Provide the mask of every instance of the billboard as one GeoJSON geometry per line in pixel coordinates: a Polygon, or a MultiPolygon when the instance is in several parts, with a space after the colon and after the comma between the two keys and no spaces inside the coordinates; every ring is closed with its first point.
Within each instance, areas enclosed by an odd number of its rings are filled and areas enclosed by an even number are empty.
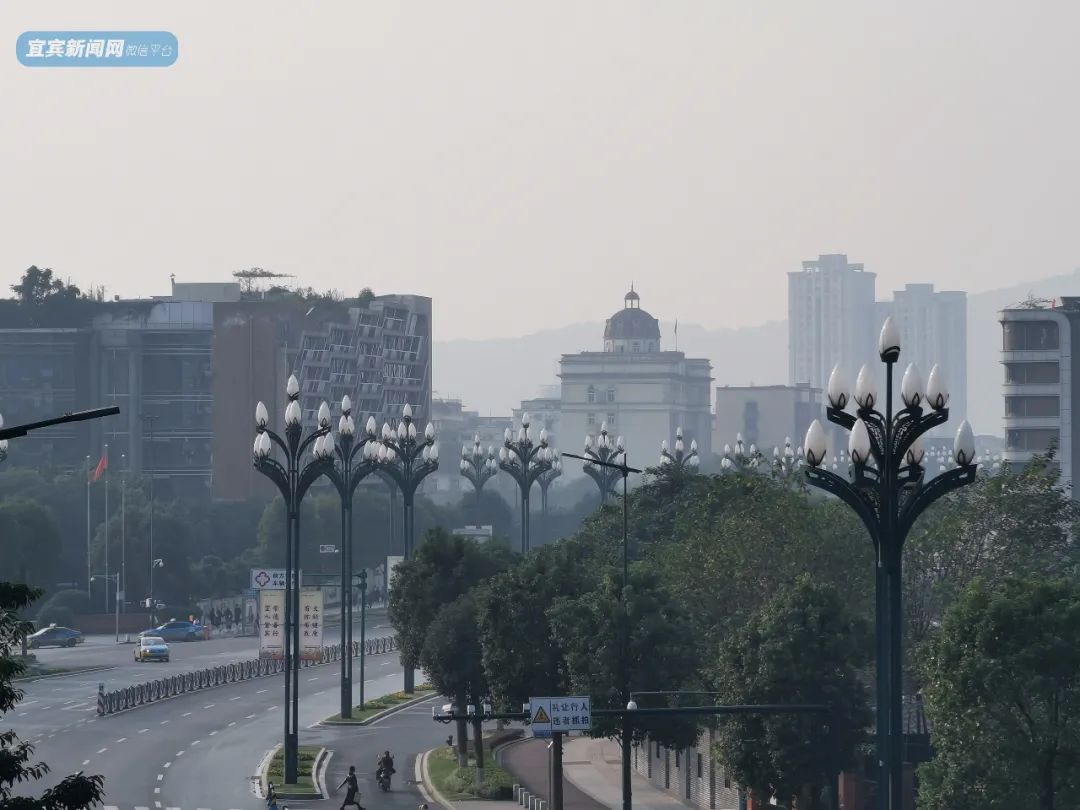
{"type": "Polygon", "coordinates": [[[284,658],[285,625],[284,621],[285,607],[285,591],[265,589],[259,592],[259,617],[260,657],[279,659],[284,658]]]}
{"type": "Polygon", "coordinates": [[[322,590],[317,588],[302,588],[300,595],[301,641],[301,659],[310,661],[319,660],[322,654],[322,643],[324,603],[322,590]]]}

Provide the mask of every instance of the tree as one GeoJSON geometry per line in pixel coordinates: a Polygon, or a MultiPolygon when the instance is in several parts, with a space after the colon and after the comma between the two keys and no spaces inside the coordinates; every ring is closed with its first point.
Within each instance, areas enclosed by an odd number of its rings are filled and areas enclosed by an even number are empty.
{"type": "Polygon", "coordinates": [[[442,529],[434,529],[427,532],[413,557],[397,566],[390,589],[388,616],[399,640],[403,667],[414,667],[418,665],[428,628],[440,610],[476,585],[507,569],[512,559],[510,553],[499,545],[480,544],[472,540],[452,535],[442,529]]]}
{"type": "Polygon", "coordinates": [[[920,769],[920,805],[933,810],[1003,810],[1015,807],[1037,807],[1041,810],[1077,806],[1076,788],[1080,783],[1080,588],[1073,581],[1030,578],[1005,578],[992,588],[988,580],[978,579],[969,584],[944,617],[940,633],[929,642],[920,658],[935,758],[920,769]]]}
{"type": "Polygon", "coordinates": [[[38,502],[24,497],[17,497],[0,501],[0,555],[23,582],[31,582],[43,585],[57,567],[61,544],[56,524],[50,512],[38,502]]]}
{"type": "Polygon", "coordinates": [[[762,606],[724,646],[716,663],[715,679],[721,704],[824,704],[833,708],[828,718],[799,715],[740,715],[721,722],[717,753],[737,780],[756,794],[802,810],[821,807],[821,793],[831,774],[849,766],[870,719],[864,686],[858,673],[870,658],[871,638],[868,622],[851,612],[838,589],[817,583],[804,574],[762,606]]]}
{"type": "MultiPolygon", "coordinates": [[[[477,619],[477,602],[473,592],[467,592],[443,608],[428,626],[420,656],[420,663],[431,682],[439,692],[452,698],[460,716],[469,702],[479,706],[488,691],[488,685],[482,665],[477,619]]],[[[458,755],[459,767],[467,767],[467,736],[465,719],[458,719],[458,755]]],[[[483,749],[480,716],[478,711],[474,725],[474,742],[478,767],[483,769],[483,749]]]]}
{"type": "Polygon", "coordinates": [[[17,300],[25,304],[40,304],[49,299],[58,298],[70,300],[79,298],[81,292],[78,287],[65,283],[60,279],[54,277],[52,270],[48,268],[42,269],[32,265],[24,273],[18,284],[11,285],[11,290],[15,293],[17,300]]]}
{"type": "MultiPolygon", "coordinates": [[[[637,564],[631,569],[626,595],[629,642],[625,660],[632,687],[641,690],[687,691],[700,690],[700,645],[689,616],[682,604],[649,565],[637,564]]],[[[562,641],[571,693],[591,695],[594,708],[623,708],[623,617],[621,572],[608,569],[593,590],[575,598],[559,598],[548,611],[554,636],[562,641]]],[[[646,737],[670,747],[686,748],[696,742],[699,729],[695,718],[680,716],[653,716],[635,721],[633,729],[634,740],[642,744],[646,737]]],[[[616,736],[622,727],[619,719],[593,717],[593,736],[616,736]]],[[[639,706],[657,705],[656,698],[638,697],[639,706]]]]}
{"type": "MultiPolygon", "coordinates": [[[[0,732],[0,808],[7,810],[86,810],[101,802],[104,795],[102,776],[85,776],[81,772],[66,777],[54,786],[43,791],[38,798],[15,796],[14,789],[17,784],[40,780],[50,772],[46,763],[33,761],[34,747],[30,743],[22,741],[14,730],[0,732]]],[[[13,679],[25,670],[25,664],[12,655],[13,648],[20,643],[26,628],[18,617],[41,593],[25,585],[0,582],[0,716],[5,716],[17,706],[24,693],[13,685],[13,679]]]]}

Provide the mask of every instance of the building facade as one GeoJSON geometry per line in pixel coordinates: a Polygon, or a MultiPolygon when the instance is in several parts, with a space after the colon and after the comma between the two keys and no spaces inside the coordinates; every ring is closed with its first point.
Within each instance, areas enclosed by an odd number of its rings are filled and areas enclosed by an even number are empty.
{"type": "Polygon", "coordinates": [[[839,364],[853,381],[862,364],[876,361],[877,329],[881,324],[875,324],[875,273],[865,271],[863,264],[849,263],[845,254],[828,254],[802,263],[802,271],[788,273],[789,335],[789,385],[807,384],[815,388],[825,389],[833,366],[839,364]]]}
{"type": "MultiPolygon", "coordinates": [[[[697,440],[700,454],[707,457],[712,449],[712,416],[710,410],[711,363],[707,360],[687,358],[683,352],[662,350],[659,321],[640,308],[640,297],[633,289],[624,297],[624,308],[607,320],[603,340],[604,351],[563,355],[560,366],[561,391],[558,434],[560,450],[577,452],[586,435],[595,436],[606,423],[610,435],[624,437],[631,466],[635,458],[644,466],[653,466],[663,440],[673,441],[676,430],[682,426],[687,442],[697,440]]],[[[564,465],[564,475],[580,475],[580,465],[564,465]]]]}
{"type": "Polygon", "coordinates": [[[1073,425],[1072,403],[1080,394],[1080,380],[1073,374],[1072,359],[1080,349],[1080,297],[1062,297],[1060,305],[1042,306],[1035,304],[1003,310],[1000,315],[1003,333],[1002,361],[1004,368],[1004,412],[1005,448],[1002,454],[1004,461],[1022,464],[1054,447],[1063,482],[1072,487],[1074,461],[1080,457],[1080,436],[1073,425]]]}
{"type": "Polygon", "coordinates": [[[770,455],[773,447],[783,449],[786,440],[790,438],[794,447],[800,447],[807,430],[814,419],[821,419],[825,424],[823,391],[808,385],[791,386],[724,386],[715,388],[715,417],[712,444],[713,448],[722,448],[725,444],[734,445],[737,435],[741,434],[747,447],[754,443],[760,452],[770,455]]]}

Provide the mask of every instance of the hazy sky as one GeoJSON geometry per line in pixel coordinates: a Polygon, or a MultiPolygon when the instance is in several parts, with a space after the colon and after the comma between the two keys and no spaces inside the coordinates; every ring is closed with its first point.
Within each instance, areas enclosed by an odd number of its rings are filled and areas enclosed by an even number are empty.
{"type": "Polygon", "coordinates": [[[610,315],[633,279],[652,314],[718,327],[786,318],[786,272],[822,252],[845,252],[879,274],[879,295],[910,280],[977,291],[1070,270],[1078,263],[1079,143],[1080,3],[970,0],[761,2],[588,0],[405,2],[217,0],[2,0],[0,18],[7,54],[0,62],[0,285],[9,285],[29,263],[50,266],[76,282],[130,295],[167,293],[169,273],[184,281],[228,279],[232,270],[254,265],[295,274],[304,285],[433,295],[438,339],[507,335],[610,315]],[[15,39],[29,29],[166,29],[179,37],[179,61],[167,69],[28,69],[15,61],[15,39]]]}

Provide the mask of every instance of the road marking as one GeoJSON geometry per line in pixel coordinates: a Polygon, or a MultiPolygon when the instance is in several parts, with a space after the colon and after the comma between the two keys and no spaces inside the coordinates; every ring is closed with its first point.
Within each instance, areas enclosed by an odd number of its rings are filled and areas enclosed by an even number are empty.
{"type": "Polygon", "coordinates": [[[105,747],[100,749],[97,752],[98,755],[105,753],[108,749],[109,748],[105,747]]]}
{"type": "Polygon", "coordinates": [[[268,691],[267,689],[260,689],[262,690],[257,690],[256,694],[260,694],[264,693],[268,691]]]}
{"type": "Polygon", "coordinates": [[[395,662],[391,662],[390,661],[386,662],[382,662],[381,661],[380,666],[389,666],[393,664],[395,662]]]}
{"type": "Polygon", "coordinates": [[[84,707],[88,705],[88,702],[82,702],[71,705],[66,705],[60,709],[63,711],[65,711],[84,707]]]}
{"type": "Polygon", "coordinates": [[[156,787],[155,789],[154,787],[154,793],[155,795],[159,795],[161,793],[161,789],[160,787],[156,787]]]}
{"type": "Polygon", "coordinates": [[[267,711],[273,711],[277,709],[279,707],[277,706],[272,706],[268,708],[267,711]]]}
{"type": "Polygon", "coordinates": [[[167,720],[164,720],[160,722],[159,725],[164,725],[169,723],[171,721],[167,720]]]}
{"type": "Polygon", "coordinates": [[[215,731],[210,732],[208,736],[214,736],[219,732],[215,730],[215,731]]]}
{"type": "Polygon", "coordinates": [[[56,734],[50,734],[46,736],[48,739],[52,739],[55,735],[56,734]]]}
{"type": "Polygon", "coordinates": [[[192,742],[191,745],[192,746],[198,745],[200,742],[200,740],[196,740],[192,742]]]}
{"type": "Polygon", "coordinates": [[[160,773],[158,774],[157,775],[157,781],[162,781],[164,776],[165,775],[160,773]]]}
{"type": "Polygon", "coordinates": [[[191,715],[193,713],[189,712],[184,712],[186,713],[183,713],[182,717],[186,717],[191,715]]]}
{"type": "Polygon", "coordinates": [[[234,696],[236,697],[232,697],[228,700],[232,701],[235,701],[240,699],[242,697],[240,696],[234,696]]]}
{"type": "Polygon", "coordinates": [[[155,801],[155,808],[161,808],[162,806],[160,801],[155,801]]]}
{"type": "Polygon", "coordinates": [[[215,707],[216,704],[211,703],[203,707],[204,711],[205,710],[215,707]]]}
{"type": "Polygon", "coordinates": [[[228,725],[228,727],[234,727],[236,724],[236,722],[230,722],[228,725]]]}
{"type": "Polygon", "coordinates": [[[88,759],[83,761],[82,766],[84,767],[90,763],[90,760],[88,759]]]}
{"type": "Polygon", "coordinates": [[[176,757],[179,757],[184,755],[185,751],[183,750],[177,752],[176,757]]]}
{"type": "Polygon", "coordinates": [[[127,738],[125,737],[121,737],[116,740],[116,744],[117,742],[118,744],[123,742],[126,741],[127,738]]]}
{"type": "Polygon", "coordinates": [[[319,679],[318,676],[314,676],[316,677],[312,677],[308,678],[308,682],[312,682],[317,680],[319,679]]]}
{"type": "Polygon", "coordinates": [[[251,714],[245,717],[247,718],[244,719],[253,719],[257,716],[255,714],[251,714]]]}
{"type": "Polygon", "coordinates": [[[116,806],[104,806],[103,810],[118,810],[120,809],[116,806]]]}
{"type": "Polygon", "coordinates": [[[163,767],[164,769],[168,769],[171,766],[172,762],[170,761],[165,763],[164,763],[163,767]]]}
{"type": "Polygon", "coordinates": [[[365,680],[364,683],[366,684],[370,684],[376,682],[373,680],[365,680]]]}
{"type": "Polygon", "coordinates": [[[148,728],[143,728],[138,731],[139,734],[147,733],[149,730],[148,728]]]}
{"type": "Polygon", "coordinates": [[[49,706],[41,706],[43,707],[39,707],[43,710],[49,710],[53,707],[49,706]]]}

